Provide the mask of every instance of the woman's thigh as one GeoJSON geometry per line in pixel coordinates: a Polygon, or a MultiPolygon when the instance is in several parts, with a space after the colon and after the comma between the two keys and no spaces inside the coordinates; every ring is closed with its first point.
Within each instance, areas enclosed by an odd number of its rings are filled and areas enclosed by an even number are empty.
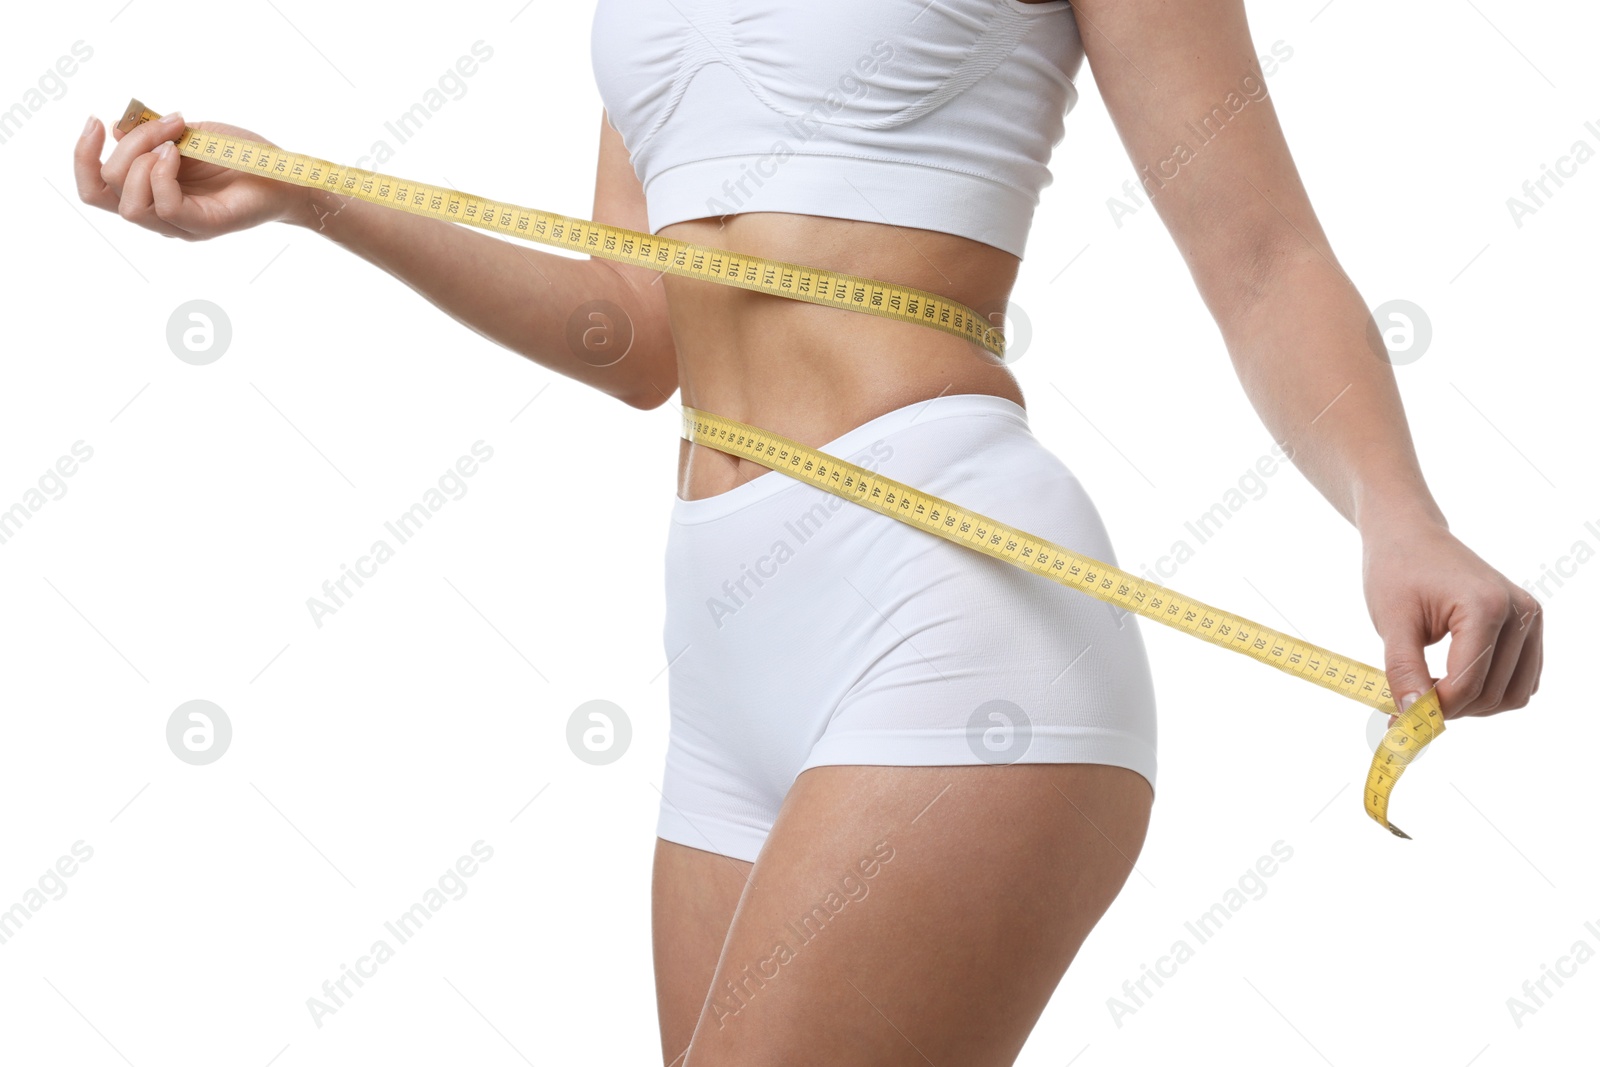
{"type": "Polygon", "coordinates": [[[664,1065],[681,1067],[752,864],[737,859],[658,839],[655,853],[652,892],[652,936],[657,1004],[664,1065]]]}
{"type": "Polygon", "coordinates": [[[1092,763],[959,767],[820,766],[797,777],[749,878],[711,979],[684,1067],[829,1063],[831,1067],[1012,1063],[1072,958],[1128,877],[1145,837],[1153,795],[1147,781],[1134,770],[1092,763]]]}

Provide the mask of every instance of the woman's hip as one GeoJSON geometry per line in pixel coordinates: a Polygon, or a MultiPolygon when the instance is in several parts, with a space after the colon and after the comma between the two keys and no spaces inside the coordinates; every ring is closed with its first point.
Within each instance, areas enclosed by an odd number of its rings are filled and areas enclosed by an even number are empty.
{"type": "MultiPolygon", "coordinates": [[[[1098,730],[1123,731],[1154,743],[1154,710],[1148,666],[1135,619],[1090,597],[775,472],[719,496],[675,503],[667,550],[667,616],[663,633],[675,730],[709,747],[722,739],[783,762],[830,731],[928,730],[953,736],[993,700],[1019,708],[1037,737],[1069,737],[1098,730]]],[[[1112,545],[1092,501],[1069,469],[1031,434],[1022,407],[987,394],[958,394],[889,412],[818,449],[1106,563],[1115,563],[1112,545]]]]}

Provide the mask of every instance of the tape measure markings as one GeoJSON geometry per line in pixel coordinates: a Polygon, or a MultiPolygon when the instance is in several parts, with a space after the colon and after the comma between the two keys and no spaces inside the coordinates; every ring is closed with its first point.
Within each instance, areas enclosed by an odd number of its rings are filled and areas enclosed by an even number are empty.
{"type": "MultiPolygon", "coordinates": [[[[323,189],[427,217],[447,220],[623,263],[793,299],[931,327],[963,338],[1004,359],[1005,336],[968,306],[921,289],[890,284],[855,275],[727,251],[484,198],[441,187],[338,164],[257,142],[186,127],[174,142],[181,155],[303,187],[323,189]]],[[[124,133],[159,116],[134,99],[117,125],[124,133]]]]}
{"type": "Polygon", "coordinates": [[[1399,718],[1375,751],[1363,800],[1369,815],[1398,836],[1409,837],[1386,819],[1389,799],[1397,780],[1420,749],[1445,729],[1437,694],[1432,690],[1401,714],[1381,670],[1199,601],[936,496],[761,428],[685,406],[680,430],[683,438],[754,462],[958,544],[1091,595],[1103,601],[1269,665],[1399,718]]]}

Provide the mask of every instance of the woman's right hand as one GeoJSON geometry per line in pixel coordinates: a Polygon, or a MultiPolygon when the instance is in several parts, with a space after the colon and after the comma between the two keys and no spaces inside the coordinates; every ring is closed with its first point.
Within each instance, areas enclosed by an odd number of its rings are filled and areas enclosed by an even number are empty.
{"type": "MultiPolygon", "coordinates": [[[[173,143],[186,126],[180,114],[175,112],[161,119],[145,122],[125,134],[118,134],[118,143],[104,163],[100,158],[105,129],[99,119],[91,116],[74,150],[74,171],[80,198],[87,204],[120,214],[124,219],[164,235],[189,240],[202,240],[280,219],[307,209],[307,189],[180,155],[173,143]]],[[[240,128],[212,122],[200,122],[193,128],[271,144],[256,134],[240,128]]]]}

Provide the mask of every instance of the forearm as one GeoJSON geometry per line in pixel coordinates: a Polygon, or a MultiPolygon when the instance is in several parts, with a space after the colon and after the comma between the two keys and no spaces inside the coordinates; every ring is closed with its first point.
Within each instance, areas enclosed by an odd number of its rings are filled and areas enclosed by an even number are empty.
{"type": "Polygon", "coordinates": [[[667,326],[635,287],[641,282],[605,260],[561,256],[518,245],[450,223],[368,203],[322,190],[308,190],[283,221],[317,232],[392,275],[459,322],[484,337],[547,368],[591,386],[638,408],[655,407],[670,397],[677,384],[676,356],[667,326]],[[626,322],[582,314],[575,330],[568,330],[584,304],[604,300],[622,309],[626,322]],[[612,362],[614,349],[631,343],[624,356],[612,362]]]}
{"type": "Polygon", "coordinates": [[[1285,445],[1297,467],[1337,510],[1366,534],[1382,525],[1421,521],[1445,526],[1445,519],[1426,485],[1416,456],[1393,373],[1362,297],[1336,265],[1303,242],[1297,247],[1279,248],[1261,272],[1248,302],[1220,320],[1235,370],[1256,411],[1275,438],[1285,445]]]}

